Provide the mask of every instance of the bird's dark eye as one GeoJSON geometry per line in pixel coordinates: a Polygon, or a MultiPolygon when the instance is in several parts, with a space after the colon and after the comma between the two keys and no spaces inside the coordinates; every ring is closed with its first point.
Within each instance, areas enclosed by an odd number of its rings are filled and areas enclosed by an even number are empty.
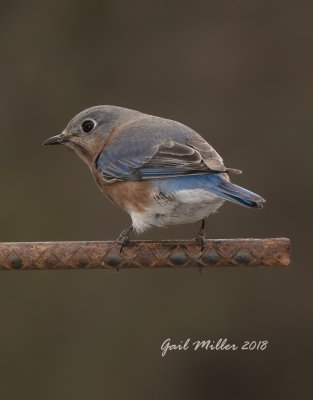
{"type": "Polygon", "coordinates": [[[94,121],[90,120],[85,120],[82,124],[82,128],[83,132],[88,133],[92,131],[95,125],[94,121]]]}

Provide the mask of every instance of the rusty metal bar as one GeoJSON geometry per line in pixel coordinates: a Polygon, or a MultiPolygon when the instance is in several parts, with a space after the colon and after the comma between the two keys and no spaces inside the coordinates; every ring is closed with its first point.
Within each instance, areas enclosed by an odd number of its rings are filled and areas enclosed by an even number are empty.
{"type": "Polygon", "coordinates": [[[68,269],[114,269],[125,268],[187,268],[220,267],[229,266],[233,267],[242,266],[250,267],[261,266],[287,266],[290,262],[290,241],[286,238],[269,238],[265,239],[226,239],[206,240],[202,253],[198,244],[193,241],[130,241],[120,254],[120,244],[114,241],[66,242],[14,242],[0,243],[0,270],[45,270],[68,269]]]}

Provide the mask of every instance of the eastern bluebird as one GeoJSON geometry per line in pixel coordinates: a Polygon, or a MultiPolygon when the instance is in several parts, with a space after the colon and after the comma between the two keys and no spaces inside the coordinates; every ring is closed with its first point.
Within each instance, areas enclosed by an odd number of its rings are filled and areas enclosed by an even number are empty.
{"type": "Polygon", "coordinates": [[[131,215],[132,226],[122,232],[118,240],[122,241],[122,247],[126,244],[133,229],[140,233],[152,226],[163,226],[174,224],[190,223],[202,220],[201,227],[195,239],[203,246],[205,218],[218,209],[226,200],[250,208],[260,208],[265,200],[256,194],[230,182],[228,173],[241,173],[241,171],[225,167],[219,154],[197,132],[178,122],[115,106],[106,106],[89,107],[73,118],[62,133],[46,140],[43,145],[64,144],[74,150],[89,167],[101,191],[114,203],[131,215]]]}

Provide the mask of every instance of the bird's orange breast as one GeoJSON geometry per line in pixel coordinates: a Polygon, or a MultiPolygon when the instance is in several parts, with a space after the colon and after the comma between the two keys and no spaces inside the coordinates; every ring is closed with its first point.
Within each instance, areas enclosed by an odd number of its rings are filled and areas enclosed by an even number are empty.
{"type": "Polygon", "coordinates": [[[100,173],[96,169],[93,173],[97,184],[104,195],[113,203],[117,205],[126,211],[132,210],[138,212],[142,212],[149,206],[151,199],[151,187],[150,183],[146,180],[134,181],[122,181],[110,183],[104,181],[100,173]]]}

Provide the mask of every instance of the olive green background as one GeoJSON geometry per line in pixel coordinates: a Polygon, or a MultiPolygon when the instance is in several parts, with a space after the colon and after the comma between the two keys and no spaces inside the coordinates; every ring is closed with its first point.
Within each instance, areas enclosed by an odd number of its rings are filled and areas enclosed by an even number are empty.
{"type": "MultiPolygon", "coordinates": [[[[190,126],[204,136],[224,158],[226,166],[243,169],[243,175],[233,177],[234,182],[256,191],[267,199],[265,209],[253,211],[229,203],[207,221],[207,236],[214,238],[257,237],[290,237],[292,242],[292,266],[288,268],[230,268],[205,270],[202,276],[195,270],[68,271],[0,272],[0,398],[5,399],[202,399],[310,399],[312,392],[312,265],[310,256],[312,233],[312,70],[312,1],[159,1],[30,1],[2,1],[0,7],[0,98],[1,104],[0,164],[1,178],[0,241],[111,240],[130,223],[129,217],[102,197],[85,165],[69,150],[63,147],[42,148],[43,140],[61,131],[72,116],[86,107],[99,104],[114,104],[177,120],[190,126]],[[173,341],[224,338],[239,345],[245,340],[270,340],[267,351],[207,352],[172,352],[161,359],[160,344],[169,336],[173,341]]],[[[142,238],[164,239],[193,237],[198,227],[194,224],[148,231],[142,238]]]]}

